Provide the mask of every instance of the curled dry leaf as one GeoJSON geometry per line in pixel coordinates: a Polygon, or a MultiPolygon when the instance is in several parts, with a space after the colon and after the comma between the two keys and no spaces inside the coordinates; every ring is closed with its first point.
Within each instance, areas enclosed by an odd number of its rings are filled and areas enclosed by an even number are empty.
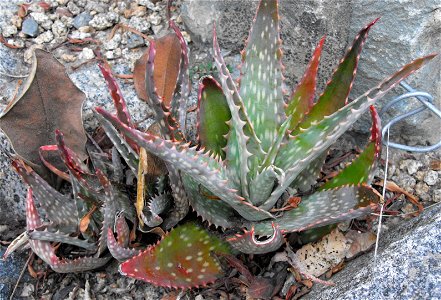
{"type": "MultiPolygon", "coordinates": [[[[155,40],[155,44],[156,54],[154,60],[154,74],[153,76],[158,95],[164,98],[164,102],[166,106],[169,106],[173,96],[178,78],[180,67],[181,51],[181,47],[179,39],[173,32],[163,37],[155,40]]],[[[145,81],[146,67],[149,54],[149,49],[147,49],[140,59],[136,60],[134,71],[134,85],[139,98],[145,101],[147,100],[147,95],[145,81]]]]}
{"type": "MultiPolygon", "coordinates": [[[[0,117],[0,126],[10,140],[15,152],[38,172],[44,176],[47,171],[40,159],[39,150],[41,146],[56,144],[54,131],[58,129],[65,133],[66,144],[84,160],[86,156],[85,149],[86,138],[82,121],[82,106],[86,95],[76,87],[65,72],[64,66],[49,53],[37,48],[33,54],[31,71],[20,94],[5,110],[0,117]]],[[[62,162],[52,158],[51,163],[59,169],[64,169],[62,162]]]]}

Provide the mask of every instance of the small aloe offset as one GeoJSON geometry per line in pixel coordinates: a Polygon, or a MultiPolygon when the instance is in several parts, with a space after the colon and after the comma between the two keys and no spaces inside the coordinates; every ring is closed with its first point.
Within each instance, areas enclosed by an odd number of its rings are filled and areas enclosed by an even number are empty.
{"type": "Polygon", "coordinates": [[[145,72],[144,81],[135,83],[141,98],[152,107],[155,124],[147,130],[142,130],[132,121],[120,89],[107,63],[99,67],[111,93],[116,115],[97,107],[94,112],[113,147],[104,151],[96,141],[89,141],[87,148],[90,159],[86,165],[64,142],[63,133],[56,130],[56,144],[40,147],[40,157],[47,168],[71,184],[73,197],[61,194],[21,161],[14,161],[13,166],[29,186],[27,202],[27,234],[14,244],[14,249],[27,242],[36,254],[58,272],[75,272],[101,267],[112,257],[121,262],[120,273],[161,286],[185,289],[204,286],[224,275],[216,254],[240,253],[263,254],[277,250],[285,241],[285,234],[305,231],[311,236],[318,236],[325,226],[365,215],[376,209],[381,197],[370,185],[375,167],[381,152],[381,126],[379,117],[373,105],[389,90],[434,57],[430,55],[415,60],[353,101],[348,101],[363,45],[375,20],[362,29],[343,58],[320,96],[315,100],[318,68],[325,38],[320,40],[300,81],[289,95],[285,95],[277,0],[261,0],[242,56],[239,81],[234,80],[222,57],[215,28],[213,32],[213,54],[218,73],[217,77],[206,76],[199,81],[197,113],[197,139],[193,142],[186,132],[187,101],[190,92],[188,48],[178,27],[170,19],[168,35],[152,41],[136,68],[145,72]],[[365,149],[335,176],[322,184],[316,184],[330,147],[368,109],[372,117],[371,137],[365,149]],[[181,223],[191,209],[209,225],[225,230],[228,234],[212,234],[193,222],[181,223]],[[48,151],[58,151],[66,169],[61,171],[44,158],[48,151]],[[157,244],[141,249],[145,234],[159,234],[164,236],[157,244]],[[73,256],[56,247],[56,243],[78,247],[80,255],[73,256]],[[172,64],[169,78],[165,75],[164,62],[172,64]],[[125,177],[136,178],[136,183],[128,188],[125,177]]]}

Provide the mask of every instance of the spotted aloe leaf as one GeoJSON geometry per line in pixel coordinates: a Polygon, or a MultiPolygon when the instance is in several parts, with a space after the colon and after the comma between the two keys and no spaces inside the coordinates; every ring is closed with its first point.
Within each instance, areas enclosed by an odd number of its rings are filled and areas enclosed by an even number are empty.
{"type": "Polygon", "coordinates": [[[70,235],[59,231],[53,232],[49,231],[46,229],[42,231],[38,230],[29,231],[28,234],[30,239],[51,242],[58,242],[77,246],[88,250],[92,250],[96,249],[96,243],[91,243],[85,240],[82,240],[77,237],[70,236],[70,235]]]}
{"type": "Polygon", "coordinates": [[[123,246],[117,242],[111,229],[109,227],[107,230],[107,246],[112,256],[119,261],[124,261],[139,254],[139,250],[127,248],[126,246],[123,246]]]}
{"type": "Polygon", "coordinates": [[[287,115],[291,115],[292,117],[289,129],[294,130],[297,126],[303,119],[306,114],[310,111],[314,104],[314,96],[315,96],[318,68],[323,47],[325,40],[324,36],[320,41],[313,54],[309,64],[307,67],[302,79],[293,92],[291,96],[288,104],[285,110],[287,115]]]}
{"type": "Polygon", "coordinates": [[[46,215],[46,218],[50,220],[53,224],[62,227],[69,232],[75,232],[78,227],[79,220],[77,208],[74,202],[69,197],[62,194],[57,191],[52,187],[37,174],[23,163],[17,160],[16,160],[11,163],[16,171],[31,188],[41,207],[46,215]]]}
{"type": "Polygon", "coordinates": [[[117,243],[122,246],[126,248],[129,244],[130,238],[130,230],[123,214],[119,213],[116,217],[115,220],[115,224],[114,229],[117,235],[117,243]]]}
{"type": "Polygon", "coordinates": [[[239,175],[241,186],[241,193],[244,198],[249,199],[248,182],[248,174],[250,170],[249,161],[253,153],[259,156],[263,154],[260,144],[252,124],[249,119],[242,99],[221,54],[217,39],[216,31],[214,28],[213,35],[213,47],[215,64],[220,74],[221,85],[227,100],[231,115],[231,122],[230,120],[231,131],[228,140],[228,148],[226,158],[231,168],[235,169],[239,175]]]}
{"type": "Polygon", "coordinates": [[[282,75],[282,62],[281,64],[282,53],[280,48],[281,42],[279,35],[279,25],[278,0],[260,1],[260,3],[247,41],[247,45],[242,53],[242,60],[240,86],[240,94],[243,100],[250,121],[253,125],[257,136],[261,142],[262,150],[268,151],[277,134],[277,130],[285,117],[282,87],[283,76],[282,75]]]}
{"type": "Polygon", "coordinates": [[[170,206],[170,196],[168,193],[164,193],[158,195],[151,198],[148,204],[144,210],[141,214],[144,223],[149,227],[156,227],[160,225],[163,221],[162,217],[158,216],[161,214],[170,206]]]}
{"type": "Polygon", "coordinates": [[[151,40],[149,48],[149,54],[147,62],[145,80],[146,78],[146,87],[148,98],[148,103],[153,110],[155,120],[159,125],[161,134],[165,139],[182,140],[183,138],[182,133],[177,122],[171,113],[170,109],[164,98],[158,94],[159,92],[155,82],[155,73],[154,69],[155,65],[154,63],[157,51],[156,46],[156,42],[152,41],[151,40]]]}
{"type": "Polygon", "coordinates": [[[181,48],[181,53],[180,68],[174,96],[171,105],[171,111],[176,119],[178,120],[181,129],[185,135],[186,122],[187,110],[187,103],[190,92],[191,85],[189,77],[189,63],[188,52],[189,52],[187,44],[180,30],[172,20],[169,20],[170,28],[174,31],[176,35],[179,40],[181,48]]]}
{"type": "MultiPolygon", "coordinates": [[[[54,247],[52,247],[51,243],[46,241],[33,240],[29,240],[29,243],[33,252],[45,262],[48,264],[51,264],[59,259],[56,255],[54,247]]],[[[33,193],[32,188],[28,188],[26,203],[26,216],[27,230],[33,230],[42,226],[43,224],[39,215],[33,199],[33,193]]]]}
{"type": "Polygon", "coordinates": [[[187,223],[176,228],[163,238],[156,246],[149,248],[140,254],[128,260],[120,265],[120,272],[124,275],[165,287],[187,289],[206,285],[213,282],[224,274],[219,263],[212,253],[217,252],[227,254],[230,252],[228,245],[223,242],[215,236],[209,235],[206,231],[192,223],[187,223]]]}
{"type": "Polygon", "coordinates": [[[333,178],[320,187],[320,190],[324,190],[331,189],[346,185],[355,185],[363,183],[370,183],[371,172],[381,153],[381,131],[380,118],[373,105],[370,108],[373,124],[371,130],[371,138],[369,143],[361,154],[345,168],[333,178]]]}
{"type": "Polygon", "coordinates": [[[99,121],[106,134],[112,142],[129,167],[132,172],[137,175],[139,156],[111,124],[100,115],[99,114],[95,114],[99,121]]]}
{"type": "Polygon", "coordinates": [[[263,254],[275,251],[280,248],[285,241],[283,234],[279,227],[280,226],[273,225],[273,232],[271,236],[263,241],[259,240],[255,237],[255,231],[253,227],[250,231],[245,230],[243,234],[236,234],[235,236],[227,238],[227,240],[232,247],[237,250],[243,253],[252,254],[263,254]]]}
{"type": "Polygon", "coordinates": [[[358,217],[373,211],[376,207],[381,197],[372,188],[365,186],[358,186],[354,187],[345,187],[333,190],[318,192],[308,196],[302,197],[301,201],[298,207],[285,212],[274,221],[262,221],[249,224],[248,228],[254,228],[257,235],[271,235],[273,231],[272,225],[275,224],[284,232],[297,232],[313,228],[327,225],[358,217]]]}
{"type": "Polygon", "coordinates": [[[167,230],[173,227],[186,216],[189,210],[189,203],[179,170],[179,169],[171,163],[166,164],[169,174],[170,186],[172,190],[172,194],[174,199],[173,208],[169,210],[167,218],[164,221],[164,226],[167,230]]]}
{"type": "Polygon", "coordinates": [[[198,183],[189,176],[184,176],[183,179],[184,185],[188,195],[188,198],[192,207],[201,218],[209,223],[209,225],[214,224],[215,226],[219,226],[223,228],[231,228],[239,226],[239,221],[235,213],[234,209],[204,188],[201,184],[198,183]]]}
{"type": "Polygon", "coordinates": [[[117,210],[114,191],[109,180],[100,169],[96,170],[96,174],[101,184],[105,194],[103,206],[101,209],[103,217],[102,227],[101,232],[99,239],[98,247],[97,256],[101,255],[105,250],[107,246],[107,232],[108,228],[113,228],[115,224],[115,217],[117,213],[117,210]]]}
{"type": "Polygon", "coordinates": [[[101,114],[119,129],[126,135],[135,141],[142,147],[151,152],[168,163],[172,164],[191,177],[196,181],[205,187],[236,210],[240,214],[247,219],[258,220],[273,218],[270,213],[253,206],[247,202],[239,195],[235,189],[229,186],[228,177],[224,167],[221,163],[202,152],[183,144],[175,143],[168,141],[147,133],[143,133],[128,127],[113,116],[102,109],[96,108],[97,112],[101,114]]]}
{"type": "Polygon", "coordinates": [[[82,257],[74,259],[61,259],[55,262],[50,265],[53,270],[59,273],[65,273],[82,272],[90,270],[99,268],[103,266],[108,263],[112,256],[108,256],[99,258],[95,257],[82,257]]]}
{"type": "Polygon", "coordinates": [[[306,168],[308,164],[316,158],[341,136],[375,101],[383,96],[393,87],[402,80],[417,70],[434,57],[436,55],[428,55],[428,56],[417,59],[404,67],[381,83],[342,108],[330,116],[323,118],[323,120],[294,137],[291,137],[288,142],[281,147],[275,162],[277,166],[285,171],[285,180],[275,189],[270,197],[262,208],[271,208],[302,170],[306,168]]]}
{"type": "Polygon", "coordinates": [[[352,46],[348,51],[337,68],[322,94],[305,118],[299,125],[302,128],[307,128],[312,124],[321,120],[325,116],[329,116],[347,103],[347,100],[354,81],[358,63],[361,52],[369,31],[372,26],[376,23],[378,19],[376,19],[361,30],[355,39],[352,46]]]}
{"type": "Polygon", "coordinates": [[[229,134],[229,127],[227,123],[231,118],[231,115],[225,95],[224,95],[221,87],[214,78],[208,76],[203,78],[202,78],[199,84],[198,103],[198,137],[200,145],[223,159],[225,158],[225,153],[223,149],[227,144],[226,136],[229,134]]]}
{"type": "Polygon", "coordinates": [[[129,126],[134,128],[134,125],[130,115],[125,101],[121,91],[108,65],[99,64],[99,67],[110,91],[113,102],[116,109],[118,118],[123,122],[129,126]]]}

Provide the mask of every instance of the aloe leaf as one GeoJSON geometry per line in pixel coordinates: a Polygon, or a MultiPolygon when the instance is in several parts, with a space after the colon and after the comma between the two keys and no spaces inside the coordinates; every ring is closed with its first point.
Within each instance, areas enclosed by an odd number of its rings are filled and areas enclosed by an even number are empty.
{"type": "Polygon", "coordinates": [[[328,83],[324,91],[310,111],[298,127],[307,128],[314,123],[321,120],[324,116],[328,116],[335,112],[346,104],[355,76],[360,55],[369,31],[372,26],[376,23],[378,18],[363,28],[356,37],[351,48],[347,52],[328,83]]]}
{"type": "Polygon", "coordinates": [[[173,163],[168,163],[166,165],[169,172],[170,188],[171,186],[174,203],[173,208],[169,211],[167,217],[164,221],[164,226],[167,230],[173,227],[186,216],[189,210],[189,202],[182,181],[181,175],[176,167],[173,163]]]}
{"type": "Polygon", "coordinates": [[[316,184],[321,172],[329,151],[325,151],[307,165],[305,169],[303,169],[290,185],[292,187],[303,193],[310,191],[312,187],[316,184]]]}
{"type": "Polygon", "coordinates": [[[284,232],[295,232],[336,223],[365,215],[373,211],[378,206],[374,203],[379,203],[380,195],[371,188],[367,186],[354,186],[352,187],[344,187],[334,190],[329,190],[315,193],[308,196],[302,197],[301,201],[297,208],[285,212],[274,221],[263,221],[249,224],[248,226],[255,229],[256,234],[263,235],[268,235],[272,233],[272,226],[274,222],[284,232]]]}
{"type": "Polygon", "coordinates": [[[67,259],[62,259],[50,264],[51,268],[56,272],[61,273],[65,273],[82,272],[102,267],[111,259],[111,255],[106,257],[99,258],[95,257],[82,257],[75,259],[71,260],[67,259]]]}
{"type": "Polygon", "coordinates": [[[282,59],[281,42],[279,35],[279,24],[278,1],[274,0],[259,1],[260,3],[247,41],[247,45],[242,53],[242,60],[240,86],[240,94],[242,98],[251,123],[254,127],[257,136],[260,141],[263,151],[267,152],[276,136],[278,128],[284,120],[285,116],[282,86],[283,79],[281,57],[282,59]]]}
{"type": "MultiPolygon", "coordinates": [[[[33,252],[45,262],[48,264],[58,260],[58,258],[55,253],[55,250],[49,242],[34,240],[29,240],[29,243],[33,252]]],[[[28,188],[27,196],[26,201],[26,218],[27,230],[33,230],[43,225],[35,205],[33,197],[33,192],[32,188],[28,188]]]]}
{"type": "Polygon", "coordinates": [[[179,76],[178,74],[177,88],[171,104],[171,111],[175,117],[179,121],[180,127],[185,136],[186,121],[187,109],[187,103],[190,92],[191,85],[189,77],[189,63],[188,52],[189,52],[187,44],[181,32],[174,22],[171,19],[169,22],[170,26],[174,31],[179,39],[181,46],[181,58],[179,76]]]}
{"type": "Polygon", "coordinates": [[[179,126],[161,97],[158,95],[154,80],[154,61],[156,53],[155,42],[150,40],[149,50],[149,54],[146,69],[146,89],[148,97],[147,101],[150,106],[153,110],[155,119],[159,125],[161,134],[164,138],[169,139],[178,140],[182,140],[183,138],[179,130],[179,126]]]}
{"type": "Polygon", "coordinates": [[[319,188],[322,190],[326,190],[348,185],[355,185],[363,183],[370,183],[371,179],[370,177],[371,172],[374,168],[375,162],[378,160],[381,153],[381,121],[377,112],[373,106],[370,106],[370,108],[373,124],[371,130],[371,139],[369,143],[361,154],[338,174],[319,188]]]}
{"type": "Polygon", "coordinates": [[[243,102],[221,54],[217,39],[216,31],[214,27],[213,34],[213,47],[215,64],[219,72],[222,88],[225,94],[232,118],[230,122],[232,132],[230,134],[228,151],[226,156],[231,166],[236,168],[241,182],[241,188],[242,196],[247,199],[249,198],[248,183],[249,159],[252,154],[250,151],[252,146],[259,148],[253,152],[257,155],[262,155],[263,153],[260,147],[260,142],[249,119],[243,102]]]}
{"type": "Polygon", "coordinates": [[[115,197],[114,192],[108,179],[101,170],[97,169],[96,174],[104,190],[105,195],[104,200],[103,206],[102,206],[101,210],[103,217],[102,225],[101,234],[99,238],[97,256],[101,255],[107,247],[107,228],[113,228],[115,223],[115,217],[117,213],[117,209],[115,205],[115,197]]]}
{"type": "Polygon", "coordinates": [[[122,246],[126,248],[129,244],[130,238],[130,230],[123,214],[121,213],[117,214],[115,221],[114,231],[116,232],[117,236],[117,243],[122,246]]]}
{"type": "Polygon", "coordinates": [[[72,176],[76,179],[83,189],[91,192],[89,193],[96,194],[97,192],[99,185],[95,177],[89,172],[88,167],[81,162],[77,155],[65,145],[63,133],[59,130],[55,130],[55,138],[59,152],[61,158],[64,163],[72,176]]]}
{"type": "Polygon", "coordinates": [[[198,137],[200,145],[209,151],[219,156],[223,159],[225,158],[225,153],[222,149],[227,145],[227,141],[226,137],[229,132],[229,127],[226,123],[231,119],[231,115],[226,98],[219,83],[213,78],[210,75],[201,79],[199,83],[198,102],[198,137]]]}
{"type": "Polygon", "coordinates": [[[273,189],[274,185],[280,174],[277,174],[273,167],[270,166],[262,171],[261,173],[258,173],[256,177],[251,181],[250,190],[250,199],[254,206],[258,206],[262,204],[270,196],[273,189]]]}
{"type": "Polygon", "coordinates": [[[143,220],[148,227],[156,227],[160,225],[164,220],[158,215],[162,213],[170,206],[170,194],[164,193],[153,197],[150,201],[146,208],[142,214],[143,220]]]}
{"type": "Polygon", "coordinates": [[[287,131],[289,127],[292,116],[289,116],[280,127],[278,130],[278,133],[269,150],[265,156],[263,163],[259,166],[261,172],[263,168],[267,168],[273,165],[276,157],[277,157],[278,151],[282,143],[282,142],[286,141],[287,135],[287,131]]]}
{"type": "Polygon", "coordinates": [[[174,143],[170,141],[164,140],[148,133],[144,133],[128,127],[122,123],[116,118],[109,113],[100,108],[95,109],[100,113],[126,135],[138,143],[139,145],[165,161],[179,169],[190,176],[196,181],[205,187],[236,210],[240,215],[249,220],[260,220],[273,217],[270,213],[253,206],[236,193],[238,192],[229,186],[228,178],[223,165],[219,162],[201,151],[197,152],[194,148],[189,148],[184,144],[174,143]]]}
{"type": "Polygon", "coordinates": [[[70,236],[69,234],[64,233],[60,231],[55,232],[51,232],[46,230],[42,231],[36,230],[28,231],[29,238],[33,240],[37,240],[51,242],[58,242],[77,246],[88,250],[92,250],[96,249],[96,243],[89,243],[88,241],[79,239],[80,238],[70,236]]]}
{"type": "Polygon", "coordinates": [[[310,111],[314,104],[314,97],[316,89],[316,85],[318,68],[323,47],[325,41],[325,37],[323,37],[316,48],[308,65],[302,79],[293,92],[290,97],[289,103],[285,109],[287,116],[292,116],[289,129],[294,130],[297,126],[303,119],[306,114],[310,111]]]}
{"type": "Polygon", "coordinates": [[[275,251],[281,247],[285,242],[283,234],[279,227],[280,226],[273,225],[273,231],[272,235],[268,238],[262,241],[256,239],[255,234],[254,227],[249,231],[245,230],[243,234],[237,234],[233,237],[229,237],[225,240],[235,249],[243,253],[250,254],[263,254],[275,251]]]}
{"type": "Polygon", "coordinates": [[[140,251],[135,249],[131,249],[123,246],[117,242],[111,229],[109,227],[107,230],[107,246],[112,256],[119,261],[124,261],[139,254],[140,251]]]}
{"type": "Polygon", "coordinates": [[[14,168],[17,172],[30,187],[44,212],[46,216],[52,223],[64,228],[70,232],[75,232],[78,227],[78,210],[74,202],[67,196],[60,193],[53,188],[37,174],[32,170],[27,170],[24,164],[15,159],[12,163],[14,168]]]}
{"type": "Polygon", "coordinates": [[[139,157],[138,155],[125,140],[110,123],[99,114],[95,114],[99,122],[109,138],[112,142],[131,170],[136,176],[137,174],[139,157]]]}
{"type": "Polygon", "coordinates": [[[186,289],[199,287],[215,281],[223,275],[222,269],[218,261],[211,254],[212,252],[229,253],[229,249],[227,245],[215,236],[211,236],[204,230],[192,223],[188,223],[178,227],[165,236],[157,245],[148,249],[120,265],[120,273],[126,276],[149,282],[157,286],[186,289]]]}
{"type": "Polygon", "coordinates": [[[194,210],[203,220],[208,222],[211,226],[213,223],[216,227],[220,227],[224,229],[239,226],[239,221],[233,209],[227,204],[214,196],[200,184],[195,181],[189,176],[183,176],[183,182],[191,205],[194,210]]]}
{"type": "Polygon", "coordinates": [[[327,149],[332,144],[367,110],[369,106],[374,104],[376,100],[382,97],[392,88],[402,80],[420,68],[426,63],[435,57],[435,55],[428,55],[428,56],[417,59],[410,63],[375,87],[365,93],[330,116],[325,117],[323,120],[294,137],[291,137],[289,141],[281,147],[275,162],[277,166],[285,171],[285,181],[277,188],[273,192],[268,202],[268,209],[272,207],[277,200],[303,169],[307,167],[310,162],[316,158],[327,149]]]}

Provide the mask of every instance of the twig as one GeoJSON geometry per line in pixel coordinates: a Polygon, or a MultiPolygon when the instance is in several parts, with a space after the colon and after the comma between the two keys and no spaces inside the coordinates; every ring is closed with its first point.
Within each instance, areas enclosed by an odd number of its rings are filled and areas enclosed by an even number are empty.
{"type": "MultiPolygon", "coordinates": [[[[414,213],[419,213],[419,209],[418,211],[414,211],[412,212],[406,213],[395,215],[383,215],[383,217],[398,217],[409,216],[413,216],[416,214],[414,213]]],[[[441,204],[441,202],[436,202],[438,203],[435,203],[425,207],[426,210],[434,206],[439,205],[441,204]]],[[[376,213],[371,213],[371,215],[376,216],[380,216],[380,214],[376,213]]]]}
{"type": "Polygon", "coordinates": [[[152,39],[150,37],[135,29],[124,24],[120,23],[115,25],[108,37],[109,40],[113,38],[115,34],[118,29],[122,29],[126,31],[129,31],[135,34],[140,36],[146,40],[149,41],[152,39]]]}
{"type": "Polygon", "coordinates": [[[9,299],[12,300],[14,299],[14,295],[23,276],[28,264],[33,256],[33,252],[31,250],[31,252],[28,259],[27,260],[22,270],[11,294],[9,299]]]}

